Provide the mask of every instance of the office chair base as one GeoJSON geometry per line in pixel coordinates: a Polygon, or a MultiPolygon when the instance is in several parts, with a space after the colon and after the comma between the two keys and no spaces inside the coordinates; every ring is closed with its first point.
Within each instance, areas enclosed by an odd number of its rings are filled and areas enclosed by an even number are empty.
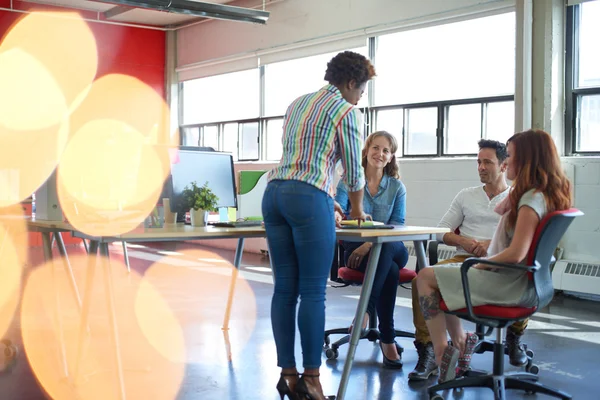
{"type": "MultiPolygon", "coordinates": [[[[523,367],[525,372],[533,374],[539,374],[539,366],[533,363],[534,353],[533,351],[527,348],[527,344],[523,343],[526,352],[527,358],[527,362],[523,367]]],[[[477,344],[475,348],[474,353],[478,354],[482,354],[486,352],[494,352],[494,341],[488,340],[480,340],[477,344]]],[[[504,345],[504,354],[509,357],[509,351],[508,346],[504,345]]]]}
{"type": "Polygon", "coordinates": [[[490,374],[474,376],[467,376],[459,378],[433,386],[428,389],[429,398],[432,400],[443,400],[443,397],[437,393],[445,390],[472,387],[486,387],[492,389],[495,400],[506,400],[506,389],[516,389],[523,390],[530,394],[540,393],[566,400],[571,400],[572,398],[569,394],[546,386],[536,381],[538,377],[532,374],[519,373],[512,375],[501,375],[499,376],[490,374]]]}

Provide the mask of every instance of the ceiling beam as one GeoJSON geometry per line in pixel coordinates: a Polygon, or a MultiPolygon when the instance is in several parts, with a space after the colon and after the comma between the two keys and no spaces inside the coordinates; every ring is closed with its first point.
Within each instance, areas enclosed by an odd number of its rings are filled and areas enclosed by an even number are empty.
{"type": "Polygon", "coordinates": [[[205,2],[186,0],[101,0],[106,3],[116,4],[120,6],[127,6],[190,15],[201,17],[246,22],[261,24],[265,25],[270,15],[268,11],[258,10],[246,8],[205,2]]]}
{"type": "Polygon", "coordinates": [[[113,17],[120,15],[129,11],[135,8],[130,6],[118,5],[108,10],[103,13],[105,18],[105,19],[109,20],[113,17]]]}

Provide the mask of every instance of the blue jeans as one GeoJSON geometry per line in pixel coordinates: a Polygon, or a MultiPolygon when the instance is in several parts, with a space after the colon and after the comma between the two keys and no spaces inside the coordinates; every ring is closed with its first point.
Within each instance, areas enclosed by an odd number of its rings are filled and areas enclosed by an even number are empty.
{"type": "MultiPolygon", "coordinates": [[[[379,325],[380,336],[383,343],[393,343],[395,339],[394,314],[397,289],[399,282],[399,270],[405,267],[408,260],[408,252],[403,242],[390,242],[383,244],[368,305],[368,311],[377,310],[379,325]]],[[[345,265],[348,265],[348,260],[352,252],[357,248],[363,244],[361,243],[343,241],[342,244],[344,248],[344,257],[345,265]]],[[[367,267],[368,257],[364,257],[358,269],[364,273],[367,267]]]]}
{"type": "Polygon", "coordinates": [[[304,368],[318,368],[321,364],[321,353],[323,344],[325,323],[325,297],[326,285],[334,255],[335,235],[335,227],[333,199],[324,192],[311,185],[299,181],[274,180],[268,184],[263,197],[262,210],[273,269],[274,281],[274,291],[271,308],[272,327],[277,350],[278,366],[282,368],[292,368],[296,366],[294,351],[295,347],[296,305],[300,296],[300,304],[298,310],[298,327],[300,334],[304,368]]]}

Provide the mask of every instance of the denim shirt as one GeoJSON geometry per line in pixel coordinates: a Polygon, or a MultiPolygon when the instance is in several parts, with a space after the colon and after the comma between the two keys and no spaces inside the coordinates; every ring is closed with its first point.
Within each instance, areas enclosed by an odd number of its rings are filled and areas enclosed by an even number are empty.
{"type": "MultiPolygon", "coordinates": [[[[387,224],[396,225],[405,225],[406,203],[406,189],[404,185],[400,180],[384,175],[380,183],[376,196],[371,196],[366,184],[365,187],[363,201],[364,212],[372,216],[373,220],[387,224]]],[[[350,204],[347,187],[341,179],[338,185],[335,199],[340,205],[347,216],[350,211],[350,204]]]]}

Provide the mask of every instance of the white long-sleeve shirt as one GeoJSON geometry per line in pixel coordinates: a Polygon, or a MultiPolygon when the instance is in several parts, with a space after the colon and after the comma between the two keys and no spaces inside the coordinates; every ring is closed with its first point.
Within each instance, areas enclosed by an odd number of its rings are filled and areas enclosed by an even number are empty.
{"type": "MultiPolygon", "coordinates": [[[[494,211],[495,206],[507,196],[509,192],[508,188],[490,200],[482,186],[479,186],[462,189],[456,196],[452,202],[449,209],[442,218],[437,226],[449,228],[453,233],[458,227],[460,231],[460,236],[480,241],[487,240],[491,240],[497,225],[502,217],[494,211]]],[[[458,245],[456,254],[470,254],[458,245]]],[[[437,234],[437,240],[442,241],[445,233],[437,234]]]]}

